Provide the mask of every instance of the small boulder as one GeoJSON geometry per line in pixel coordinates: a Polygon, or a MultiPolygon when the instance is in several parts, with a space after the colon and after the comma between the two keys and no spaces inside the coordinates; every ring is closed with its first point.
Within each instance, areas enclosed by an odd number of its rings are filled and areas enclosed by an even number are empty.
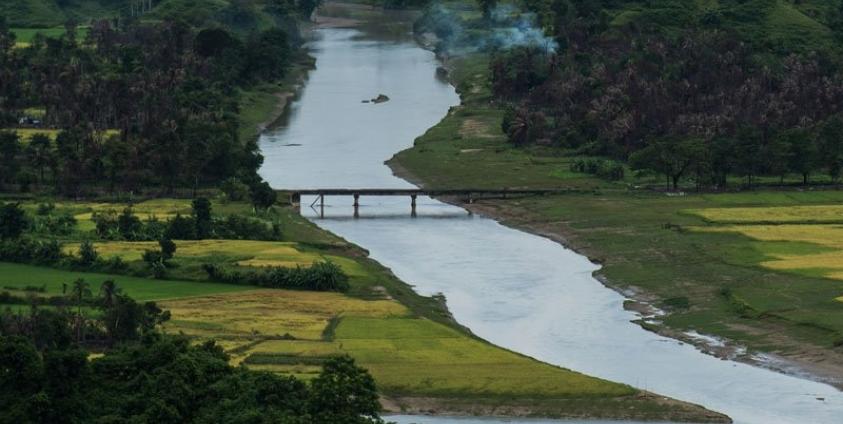
{"type": "Polygon", "coordinates": [[[387,96],[383,94],[379,94],[376,98],[372,99],[371,102],[377,104],[386,102],[390,100],[391,99],[387,96]]]}

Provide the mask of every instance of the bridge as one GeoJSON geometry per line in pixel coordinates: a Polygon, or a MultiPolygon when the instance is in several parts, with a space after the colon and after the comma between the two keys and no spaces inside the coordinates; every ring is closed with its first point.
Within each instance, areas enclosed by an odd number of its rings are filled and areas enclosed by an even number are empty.
{"type": "Polygon", "coordinates": [[[310,206],[314,208],[318,206],[320,210],[320,216],[324,217],[325,196],[353,197],[354,217],[358,216],[360,196],[398,196],[410,198],[411,216],[416,216],[416,206],[418,196],[438,197],[455,197],[469,203],[479,199],[502,198],[555,195],[571,193],[572,189],[471,189],[423,189],[419,188],[403,189],[375,188],[325,188],[317,189],[283,190],[290,195],[290,203],[297,206],[301,204],[301,196],[317,196],[310,206]]]}

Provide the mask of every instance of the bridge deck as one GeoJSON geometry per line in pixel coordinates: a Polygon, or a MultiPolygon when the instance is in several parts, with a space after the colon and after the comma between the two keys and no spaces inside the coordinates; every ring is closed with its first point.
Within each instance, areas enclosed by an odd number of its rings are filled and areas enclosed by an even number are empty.
{"type": "Polygon", "coordinates": [[[569,193],[571,190],[563,189],[381,189],[371,188],[349,189],[345,188],[341,189],[327,188],[329,189],[315,189],[283,190],[291,194],[306,195],[329,196],[409,196],[417,195],[436,196],[452,196],[475,195],[479,196],[490,195],[541,195],[562,194],[569,193]]]}

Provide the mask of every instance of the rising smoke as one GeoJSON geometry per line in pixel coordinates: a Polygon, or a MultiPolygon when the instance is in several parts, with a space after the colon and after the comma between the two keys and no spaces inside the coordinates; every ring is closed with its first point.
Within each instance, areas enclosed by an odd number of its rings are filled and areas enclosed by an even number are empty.
{"type": "Polygon", "coordinates": [[[551,53],[555,52],[558,48],[558,44],[553,38],[546,36],[544,32],[537,24],[536,16],[531,13],[524,13],[514,6],[509,4],[496,7],[491,13],[489,22],[469,21],[463,21],[458,14],[438,2],[430,6],[426,15],[422,22],[421,30],[435,33],[440,40],[439,49],[448,54],[457,54],[476,51],[485,51],[506,50],[518,47],[532,47],[551,53]]]}

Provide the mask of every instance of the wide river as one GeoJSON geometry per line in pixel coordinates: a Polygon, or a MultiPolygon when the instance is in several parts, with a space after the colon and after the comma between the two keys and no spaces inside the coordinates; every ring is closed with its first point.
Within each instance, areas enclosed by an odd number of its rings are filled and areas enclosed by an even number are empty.
{"type": "MultiPolygon", "coordinates": [[[[552,241],[502,226],[495,221],[431,199],[420,199],[417,218],[410,217],[409,198],[363,198],[359,219],[354,219],[350,198],[327,198],[326,217],[320,220],[304,198],[302,211],[319,225],[371,251],[370,255],[424,295],[443,293],[455,318],[485,340],[543,361],[698,404],[727,414],[739,423],[843,423],[843,393],[827,385],[705,355],[689,345],[653,334],[630,322],[637,316],[623,309],[623,296],[605,287],[591,275],[599,268],[586,258],[552,241]]],[[[311,44],[318,65],[281,126],[263,135],[260,144],[266,160],[260,174],[276,188],[412,188],[412,184],[393,176],[383,162],[399,151],[412,146],[413,140],[439,121],[459,100],[452,86],[434,77],[437,63],[433,55],[410,41],[376,40],[350,29],[321,29],[311,44]],[[361,103],[383,92],[392,100],[383,104],[361,103]]],[[[469,420],[423,417],[390,417],[402,423],[479,423],[504,422],[537,423],[529,420],[469,420]]]]}

